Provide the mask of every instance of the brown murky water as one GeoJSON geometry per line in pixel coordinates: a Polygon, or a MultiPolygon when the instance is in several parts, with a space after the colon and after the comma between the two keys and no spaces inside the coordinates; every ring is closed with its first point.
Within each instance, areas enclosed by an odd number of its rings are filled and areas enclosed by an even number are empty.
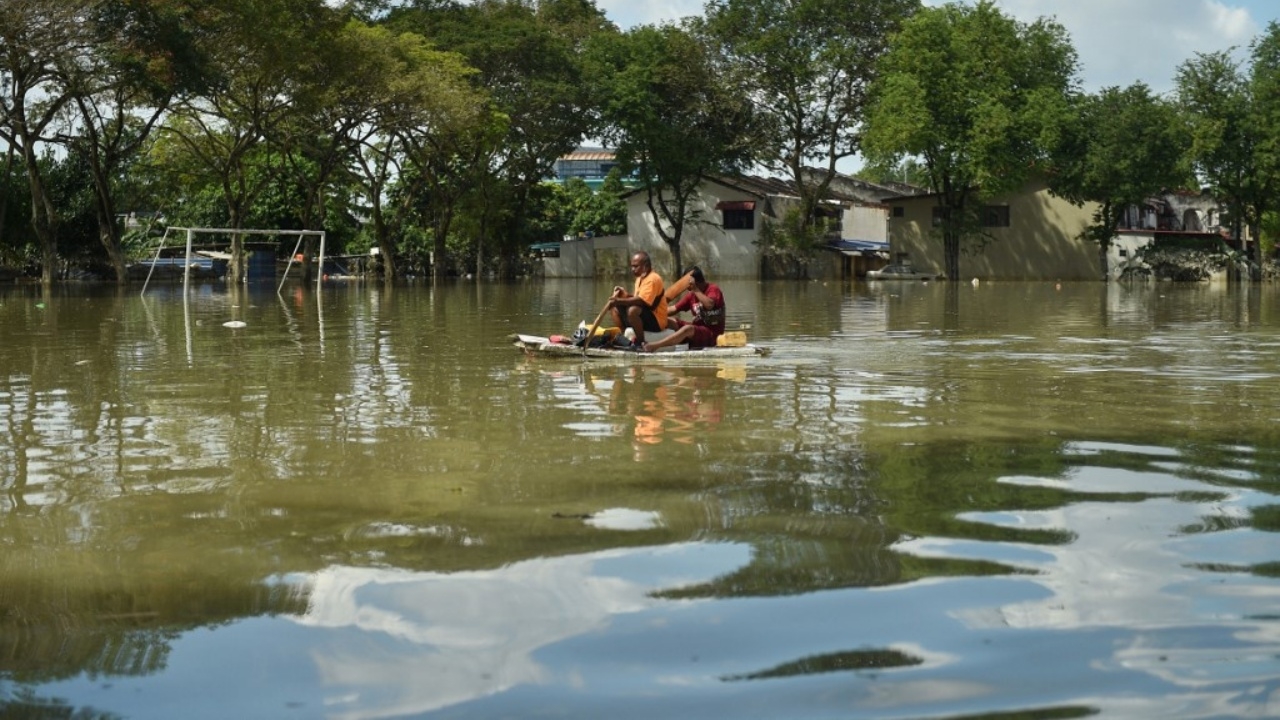
{"type": "Polygon", "coordinates": [[[506,336],[565,332],[596,313],[610,285],[571,281],[501,285],[272,287],[230,293],[220,284],[132,291],[0,289],[0,714],[11,716],[212,717],[951,717],[1023,712],[1029,717],[1117,716],[1256,717],[1280,712],[1280,541],[1280,315],[1276,288],[1019,284],[724,283],[730,323],[773,351],[769,357],[656,366],[523,358],[506,336]]]}

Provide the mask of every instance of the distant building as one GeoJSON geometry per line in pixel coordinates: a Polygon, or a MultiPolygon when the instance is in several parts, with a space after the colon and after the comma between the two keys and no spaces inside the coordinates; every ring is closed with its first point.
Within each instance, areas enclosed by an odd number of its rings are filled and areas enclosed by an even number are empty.
{"type": "MultiPolygon", "coordinates": [[[[739,174],[704,176],[689,205],[693,218],[684,226],[681,238],[681,263],[686,267],[697,264],[715,278],[752,278],[770,275],[763,244],[765,227],[779,222],[801,201],[792,180],[739,174]]],[[[885,186],[836,173],[814,215],[823,222],[827,232],[821,251],[803,260],[804,274],[810,277],[858,277],[889,262],[889,207],[885,198],[897,198],[916,189],[905,185],[885,186]]],[[[646,191],[637,188],[625,194],[628,218],[626,235],[606,238],[582,238],[539,249],[547,277],[574,277],[625,274],[628,255],[640,249],[650,253],[656,269],[667,278],[676,274],[672,253],[656,227],[646,191]]],[[[806,180],[813,180],[822,170],[806,172],[806,180]]]]}
{"type": "MultiPolygon", "coordinates": [[[[981,237],[966,244],[959,257],[959,279],[980,278],[986,280],[1071,280],[1116,279],[1147,266],[1141,256],[1147,248],[1194,248],[1216,253],[1224,247],[1246,252],[1248,244],[1231,238],[1222,223],[1223,211],[1218,201],[1207,194],[1196,192],[1172,192],[1150,198],[1126,210],[1104,255],[1097,243],[1083,236],[1099,205],[1091,201],[1078,206],[1051,193],[1043,180],[1036,178],[1014,192],[988,200],[982,209],[981,237]]],[[[935,193],[886,199],[892,213],[888,231],[893,259],[912,263],[918,270],[941,273],[946,272],[943,243],[939,231],[944,212],[935,193]]]]}
{"type": "Polygon", "coordinates": [[[594,190],[599,188],[607,176],[618,164],[614,152],[603,148],[583,146],[568,154],[556,159],[554,166],[555,180],[562,183],[571,178],[579,178],[594,190]]]}

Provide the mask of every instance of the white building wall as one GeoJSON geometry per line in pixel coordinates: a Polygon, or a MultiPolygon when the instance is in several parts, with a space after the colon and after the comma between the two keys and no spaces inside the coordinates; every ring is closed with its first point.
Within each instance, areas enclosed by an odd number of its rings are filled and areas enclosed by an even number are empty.
{"type": "Polygon", "coordinates": [[[568,240],[560,243],[559,257],[542,258],[543,270],[543,278],[587,278],[601,276],[626,275],[629,239],[622,235],[568,240]]]}
{"type": "Polygon", "coordinates": [[[842,239],[881,242],[888,242],[889,238],[888,229],[889,207],[882,205],[856,205],[845,210],[843,214],[842,230],[841,235],[842,239]]]}
{"type": "Polygon", "coordinates": [[[1113,237],[1107,251],[1107,260],[1108,278],[1114,280],[1120,278],[1128,268],[1146,267],[1146,263],[1137,258],[1140,251],[1154,242],[1154,233],[1121,233],[1113,237]]]}
{"type": "MultiPolygon", "coordinates": [[[[698,264],[710,278],[754,278],[759,276],[760,254],[756,243],[763,220],[763,200],[755,196],[728,188],[717,183],[705,182],[695,200],[696,220],[686,224],[681,241],[682,264],[686,267],[698,264]],[[724,230],[722,213],[715,206],[722,201],[756,201],[754,229],[749,230],[724,230]]],[[[675,274],[672,256],[666,243],[655,228],[653,214],[647,206],[645,193],[641,190],[627,198],[628,216],[628,232],[633,250],[643,250],[649,253],[659,274],[666,280],[675,274]]]]}

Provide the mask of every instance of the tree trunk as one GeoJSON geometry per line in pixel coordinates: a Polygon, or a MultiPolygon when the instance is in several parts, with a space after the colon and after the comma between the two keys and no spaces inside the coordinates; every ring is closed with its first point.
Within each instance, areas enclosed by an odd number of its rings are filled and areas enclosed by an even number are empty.
{"type": "Polygon", "coordinates": [[[477,281],[481,278],[483,270],[483,255],[485,244],[485,239],[487,224],[487,212],[482,210],[481,215],[479,232],[477,237],[474,276],[477,281]]]}
{"type": "Polygon", "coordinates": [[[451,214],[446,212],[440,217],[436,218],[433,229],[433,255],[431,259],[431,276],[434,281],[439,281],[444,279],[446,264],[446,240],[451,223],[451,214]]]}
{"type": "Polygon", "coordinates": [[[388,282],[395,278],[397,270],[395,264],[395,248],[389,232],[381,206],[380,200],[374,199],[371,209],[371,214],[374,226],[375,239],[379,252],[379,265],[383,279],[388,282]]]}
{"type": "Polygon", "coordinates": [[[31,195],[32,227],[39,241],[41,250],[41,284],[47,286],[51,285],[56,275],[57,251],[57,214],[47,194],[35,155],[26,144],[22,149],[24,165],[27,172],[31,195]]]}
{"type": "MultiPolygon", "coordinates": [[[[231,240],[231,257],[228,264],[228,273],[227,278],[229,283],[242,283],[245,279],[245,260],[242,236],[238,233],[233,233],[231,240]]],[[[241,221],[240,213],[233,208],[230,213],[230,227],[236,230],[240,229],[241,221]]]]}
{"type": "Polygon", "coordinates": [[[1252,241],[1254,260],[1254,266],[1251,270],[1251,276],[1254,281],[1260,281],[1263,276],[1263,266],[1264,261],[1260,227],[1257,223],[1251,223],[1250,228],[1250,235],[1252,241]]]}
{"type": "Polygon", "coordinates": [[[959,281],[960,240],[958,232],[954,229],[949,227],[944,231],[944,258],[947,279],[951,281],[959,281]]]}
{"type": "Polygon", "coordinates": [[[127,280],[127,269],[119,229],[116,224],[114,205],[109,195],[100,187],[96,187],[97,216],[99,227],[99,238],[111,264],[116,277],[117,284],[125,284],[127,280]]]}
{"type": "Polygon", "coordinates": [[[8,203],[8,187],[13,174],[15,151],[11,144],[6,152],[6,160],[3,179],[0,183],[0,242],[5,238],[5,228],[7,219],[8,203]]]}

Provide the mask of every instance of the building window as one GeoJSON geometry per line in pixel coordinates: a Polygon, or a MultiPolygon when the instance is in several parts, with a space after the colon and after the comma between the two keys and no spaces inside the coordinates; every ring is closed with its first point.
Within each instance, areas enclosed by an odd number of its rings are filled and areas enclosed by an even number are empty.
{"type": "Polygon", "coordinates": [[[723,215],[723,227],[727,230],[749,230],[754,229],[754,211],[742,209],[726,209],[722,211],[723,215]]]}
{"type": "Polygon", "coordinates": [[[727,230],[749,230],[754,229],[754,221],[755,201],[722,201],[716,204],[716,209],[722,213],[723,221],[723,228],[727,230]]]}
{"type": "Polygon", "coordinates": [[[892,217],[905,217],[905,206],[894,206],[892,209],[892,217]]]}
{"type": "Polygon", "coordinates": [[[1009,206],[1005,205],[988,205],[983,207],[982,214],[982,227],[1010,227],[1010,217],[1009,206]]]}

